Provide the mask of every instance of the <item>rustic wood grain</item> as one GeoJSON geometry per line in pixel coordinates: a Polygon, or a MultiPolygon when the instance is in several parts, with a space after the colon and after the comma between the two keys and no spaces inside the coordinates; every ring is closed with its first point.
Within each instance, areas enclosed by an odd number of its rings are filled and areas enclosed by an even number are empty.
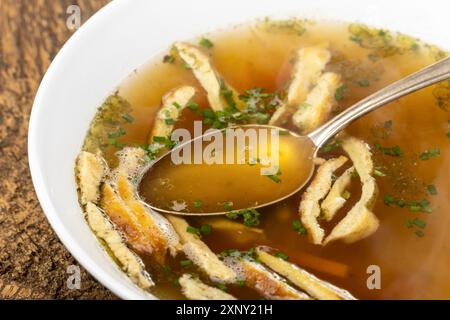
{"type": "Polygon", "coordinates": [[[37,200],[31,181],[27,158],[27,135],[29,116],[34,96],[43,75],[56,53],[73,32],[66,27],[66,8],[72,4],[80,5],[82,22],[106,4],[108,0],[0,0],[0,298],[13,299],[21,298],[54,299],[110,299],[115,297],[82,269],[81,290],[67,289],[67,266],[77,263],[60,242],[48,223],[37,200]]]}

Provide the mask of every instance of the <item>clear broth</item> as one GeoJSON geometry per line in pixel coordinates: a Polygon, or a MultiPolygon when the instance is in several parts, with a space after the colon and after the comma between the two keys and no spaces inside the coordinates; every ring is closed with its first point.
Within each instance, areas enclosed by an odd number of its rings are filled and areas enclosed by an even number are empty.
{"type": "MultiPolygon", "coordinates": [[[[298,234],[292,228],[292,221],[298,218],[298,206],[301,192],[280,204],[261,210],[261,224],[257,227],[263,230],[263,234],[214,229],[211,234],[202,238],[215,253],[232,248],[244,250],[261,245],[267,245],[288,255],[290,260],[321,278],[350,291],[356,297],[362,299],[450,299],[450,231],[450,196],[449,192],[450,172],[447,168],[450,156],[449,139],[449,114],[438,107],[433,86],[395,101],[353,123],[346,131],[350,134],[364,140],[372,146],[375,162],[387,176],[377,177],[380,192],[374,211],[380,220],[380,227],[374,235],[353,244],[333,243],[324,247],[311,244],[306,237],[298,234]],[[406,208],[386,205],[382,199],[386,193],[409,200],[429,199],[433,213],[411,212],[406,208]],[[367,288],[367,268],[372,265],[379,266],[381,271],[381,290],[367,288]],[[386,146],[400,146],[404,153],[402,157],[387,156],[373,147],[377,143],[386,146]],[[427,222],[423,237],[416,236],[417,228],[406,228],[404,220],[418,218],[427,222]],[[440,147],[440,155],[425,161],[417,157],[421,152],[434,147],[440,147]],[[427,195],[426,185],[435,185],[438,195],[427,195]]],[[[265,88],[267,92],[282,91],[288,82],[295,51],[301,47],[327,42],[333,53],[332,60],[327,69],[342,73],[347,89],[339,105],[343,109],[385,86],[435,61],[437,48],[417,42],[413,49],[382,57],[374,57],[375,47],[365,46],[350,40],[350,25],[329,23],[305,23],[307,31],[300,35],[287,28],[264,28],[246,25],[207,35],[215,45],[209,52],[217,69],[230,84],[240,92],[255,87],[265,88]]],[[[126,135],[118,139],[125,144],[146,143],[163,95],[175,87],[188,84],[197,87],[200,94],[195,98],[201,107],[207,107],[205,94],[189,70],[183,68],[179,60],[173,64],[163,63],[160,56],[133,73],[118,87],[118,94],[127,100],[132,108],[133,123],[125,125],[126,135]]],[[[157,284],[152,291],[162,298],[182,298],[178,287],[173,284],[176,276],[166,276],[163,271],[154,268],[148,258],[143,257],[157,284]]],[[[352,197],[334,220],[325,227],[328,232],[354,203],[360,192],[359,183],[353,183],[351,190],[352,197]]],[[[193,121],[202,119],[188,110],[184,110],[181,120],[175,126],[191,129],[193,121]]],[[[249,289],[230,286],[229,292],[240,298],[258,298],[257,294],[249,289]]],[[[104,152],[110,164],[116,163],[113,154],[118,148],[106,147],[104,152]]],[[[189,218],[189,224],[197,226],[217,218],[189,218]]],[[[179,258],[167,261],[177,273],[190,270],[179,267],[179,258]]],[[[321,154],[326,158],[338,155],[340,150],[321,154]]]]}

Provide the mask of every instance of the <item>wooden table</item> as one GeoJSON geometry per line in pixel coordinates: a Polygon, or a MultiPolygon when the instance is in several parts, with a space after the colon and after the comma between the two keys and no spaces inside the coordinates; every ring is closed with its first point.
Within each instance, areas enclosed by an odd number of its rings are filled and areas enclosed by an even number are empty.
{"type": "Polygon", "coordinates": [[[73,32],[66,25],[68,5],[77,4],[80,9],[82,22],[107,3],[107,0],[0,0],[0,298],[89,299],[111,299],[116,297],[96,281],[85,271],[81,269],[81,289],[68,289],[67,284],[68,275],[67,267],[77,263],[55,235],[43,213],[38,201],[31,181],[27,158],[27,135],[29,116],[35,94],[42,77],[54,56],[73,32]]]}

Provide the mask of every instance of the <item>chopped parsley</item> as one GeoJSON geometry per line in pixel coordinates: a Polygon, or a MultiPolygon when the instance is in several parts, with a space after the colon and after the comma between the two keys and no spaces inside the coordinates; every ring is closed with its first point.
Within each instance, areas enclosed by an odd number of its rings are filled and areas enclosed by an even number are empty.
{"type": "Polygon", "coordinates": [[[168,265],[164,265],[163,267],[162,265],[162,271],[165,273],[170,273],[172,272],[172,268],[168,265]]]}
{"type": "Polygon", "coordinates": [[[202,237],[202,235],[210,235],[212,230],[212,226],[208,224],[204,224],[197,228],[192,226],[188,226],[186,229],[187,232],[198,236],[198,237],[202,237]]]}
{"type": "Polygon", "coordinates": [[[234,99],[234,95],[233,91],[229,89],[226,85],[225,81],[222,79],[220,79],[220,94],[225,100],[229,108],[231,108],[232,111],[237,111],[236,107],[236,103],[234,99]]]}
{"type": "Polygon", "coordinates": [[[216,284],[217,288],[218,288],[223,291],[226,291],[227,290],[227,286],[225,284],[221,283],[218,283],[216,284]]]}
{"type": "Polygon", "coordinates": [[[286,253],[280,252],[278,252],[274,255],[277,257],[287,261],[289,259],[288,255],[284,254],[286,253]]]}
{"type": "Polygon", "coordinates": [[[409,229],[413,227],[413,224],[411,220],[410,219],[406,219],[405,221],[404,219],[404,223],[405,227],[409,229]]]}
{"type": "Polygon", "coordinates": [[[181,109],[181,105],[177,102],[173,102],[172,105],[178,109],[181,109]]]}
{"type": "Polygon", "coordinates": [[[415,230],[415,235],[421,238],[422,237],[425,235],[423,231],[421,230],[417,230],[416,232],[415,230]]]}
{"type": "Polygon", "coordinates": [[[255,260],[256,260],[256,250],[255,248],[251,248],[247,251],[240,251],[237,249],[228,249],[223,251],[219,253],[219,257],[223,258],[227,257],[242,258],[249,258],[255,260]]]}
{"type": "Polygon", "coordinates": [[[167,63],[172,64],[175,62],[175,57],[173,55],[169,54],[167,56],[166,54],[163,58],[163,63],[167,63]]]}
{"type": "Polygon", "coordinates": [[[436,185],[427,185],[427,190],[430,195],[436,195],[438,194],[437,189],[435,186],[436,185]]]}
{"type": "Polygon", "coordinates": [[[336,89],[334,97],[335,97],[335,100],[339,102],[340,101],[343,99],[346,92],[348,88],[347,87],[345,84],[343,84],[336,89]]]}
{"type": "Polygon", "coordinates": [[[201,208],[202,206],[202,201],[200,200],[195,200],[194,203],[194,207],[197,208],[201,208]]]}
{"type": "Polygon", "coordinates": [[[210,235],[212,230],[212,226],[209,224],[204,224],[202,225],[201,225],[200,229],[200,233],[203,235],[210,235]]]}
{"type": "Polygon", "coordinates": [[[278,174],[272,175],[266,175],[266,177],[267,177],[272,180],[272,181],[276,183],[280,183],[281,181],[280,177],[279,176],[281,175],[281,171],[279,169],[277,173],[278,174]]]}
{"type": "Polygon", "coordinates": [[[416,39],[400,34],[392,34],[386,30],[373,28],[368,27],[362,24],[351,24],[348,28],[350,35],[350,40],[362,47],[370,50],[369,59],[374,60],[385,57],[389,57],[394,55],[417,50],[419,45],[416,39]]]}
{"type": "Polygon", "coordinates": [[[365,79],[360,79],[362,80],[358,80],[355,82],[359,85],[357,86],[364,87],[368,87],[370,85],[369,80],[365,79]]]}
{"type": "Polygon", "coordinates": [[[425,235],[423,229],[425,229],[426,225],[426,222],[421,219],[417,218],[413,219],[414,220],[407,219],[404,221],[405,227],[409,229],[415,229],[414,234],[419,237],[423,237],[425,235]]]}
{"type": "Polygon", "coordinates": [[[431,209],[430,203],[427,199],[423,199],[419,201],[407,201],[402,199],[398,199],[391,195],[384,195],[384,203],[389,206],[397,206],[401,208],[406,207],[412,212],[422,212],[431,213],[432,211],[432,207],[431,209]]]}
{"type": "Polygon", "coordinates": [[[186,229],[186,232],[196,235],[200,237],[201,237],[201,234],[200,229],[192,226],[188,226],[186,229]]]}
{"type": "Polygon", "coordinates": [[[252,227],[256,226],[260,224],[260,213],[255,209],[242,209],[244,210],[232,211],[229,212],[225,215],[229,218],[233,220],[236,220],[242,217],[244,225],[251,227],[252,227]]]}
{"type": "Polygon", "coordinates": [[[419,155],[419,158],[422,160],[428,160],[433,157],[436,157],[440,155],[440,149],[438,148],[434,148],[425,151],[419,155]]]}
{"type": "Polygon", "coordinates": [[[237,124],[246,124],[253,122],[260,124],[265,124],[269,122],[271,115],[280,104],[281,101],[277,93],[265,93],[263,88],[254,88],[246,91],[237,98],[246,105],[241,110],[237,109],[237,105],[233,91],[229,90],[222,79],[220,93],[227,105],[227,106],[224,110],[216,111],[209,109],[198,110],[198,106],[195,104],[191,105],[190,109],[203,117],[203,123],[217,129],[222,129],[237,124]]]}
{"type": "Polygon", "coordinates": [[[199,108],[198,104],[192,101],[190,102],[185,106],[188,108],[193,111],[195,111],[199,108]]]}
{"type": "Polygon", "coordinates": [[[223,203],[223,206],[226,211],[231,211],[232,209],[232,204],[233,206],[232,202],[227,201],[223,203]]]}
{"type": "Polygon", "coordinates": [[[236,282],[236,286],[237,285],[241,287],[244,287],[246,283],[245,280],[237,280],[236,282]]]}
{"type": "Polygon", "coordinates": [[[108,134],[108,138],[112,139],[113,138],[117,138],[126,134],[126,131],[121,127],[116,130],[117,131],[113,131],[109,133],[108,134]]]}
{"type": "Polygon", "coordinates": [[[199,44],[200,45],[203,47],[208,48],[206,49],[211,49],[214,45],[212,41],[204,37],[200,39],[199,44]]]}
{"type": "Polygon", "coordinates": [[[320,149],[321,152],[330,152],[337,149],[341,147],[342,143],[342,141],[338,139],[336,139],[329,142],[328,142],[323,146],[320,149]]]}
{"type": "Polygon", "coordinates": [[[185,260],[181,260],[180,262],[180,266],[184,268],[190,267],[192,265],[192,261],[187,259],[185,260]]]}
{"type": "Polygon", "coordinates": [[[155,143],[164,145],[167,148],[172,149],[176,144],[176,142],[172,140],[171,139],[170,137],[156,136],[153,137],[153,142],[155,143]]]}
{"type": "Polygon", "coordinates": [[[412,221],[412,225],[413,224],[418,227],[422,229],[424,229],[426,226],[426,222],[418,218],[416,218],[412,221]]]}
{"type": "Polygon", "coordinates": [[[387,155],[395,157],[399,157],[403,156],[404,153],[402,149],[397,145],[398,146],[388,147],[382,147],[379,143],[375,143],[375,148],[380,151],[385,155],[387,155]]]}
{"type": "Polygon", "coordinates": [[[171,118],[167,118],[163,121],[165,121],[165,124],[169,125],[173,125],[175,124],[175,120],[171,118]]]}
{"type": "Polygon", "coordinates": [[[134,119],[130,114],[126,113],[122,116],[123,119],[129,123],[133,123],[134,121],[134,119]]]}
{"type": "Polygon", "coordinates": [[[385,121],[383,125],[385,129],[389,129],[392,128],[393,122],[392,120],[389,120],[385,121]]]}
{"type": "Polygon", "coordinates": [[[376,176],[383,177],[387,175],[383,172],[381,167],[375,167],[373,173],[376,176]]]}
{"type": "Polygon", "coordinates": [[[303,225],[300,220],[296,219],[297,220],[293,220],[292,225],[292,229],[297,232],[297,233],[301,235],[305,235],[307,234],[307,230],[306,229],[303,225]]]}

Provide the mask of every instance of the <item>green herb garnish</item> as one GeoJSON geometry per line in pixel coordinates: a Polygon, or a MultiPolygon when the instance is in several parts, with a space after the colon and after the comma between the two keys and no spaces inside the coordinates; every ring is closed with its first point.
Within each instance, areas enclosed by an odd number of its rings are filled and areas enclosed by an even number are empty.
{"type": "Polygon", "coordinates": [[[419,237],[423,237],[424,236],[424,232],[421,230],[417,230],[416,232],[415,230],[415,235],[419,237]]]}
{"type": "Polygon", "coordinates": [[[280,183],[281,181],[280,177],[279,176],[281,175],[281,171],[278,171],[276,175],[269,175],[265,176],[267,177],[272,180],[272,181],[276,183],[280,183]]]}
{"type": "Polygon", "coordinates": [[[373,173],[376,177],[377,176],[383,177],[387,175],[382,171],[380,170],[382,169],[375,168],[373,173]]]}
{"type": "Polygon", "coordinates": [[[374,145],[376,149],[382,152],[383,152],[384,155],[394,156],[395,157],[399,157],[403,156],[404,152],[403,151],[399,146],[389,147],[382,147],[379,143],[375,143],[374,145]]]}
{"type": "Polygon", "coordinates": [[[197,208],[201,208],[202,206],[202,201],[200,200],[195,200],[194,203],[194,207],[197,208]]]}
{"type": "Polygon", "coordinates": [[[358,80],[357,83],[360,87],[368,87],[370,84],[368,80],[366,79],[360,79],[362,80],[358,80]]]}
{"type": "Polygon", "coordinates": [[[176,142],[171,140],[171,138],[169,137],[158,136],[154,136],[153,138],[153,142],[158,144],[162,144],[167,148],[172,149],[176,144],[176,142]]]}
{"type": "Polygon", "coordinates": [[[174,102],[171,104],[177,108],[177,109],[181,109],[182,108],[180,104],[178,102],[174,102]]]}
{"type": "Polygon", "coordinates": [[[411,222],[418,227],[422,229],[426,227],[426,222],[418,218],[415,219],[411,222]]]}
{"type": "Polygon", "coordinates": [[[165,121],[165,124],[170,125],[171,125],[175,124],[175,120],[171,118],[167,118],[163,121],[165,121]]]}
{"type": "Polygon", "coordinates": [[[427,199],[423,199],[419,201],[408,201],[401,199],[397,199],[393,197],[395,196],[389,195],[384,195],[384,203],[389,206],[394,206],[394,205],[402,208],[404,207],[408,207],[409,211],[414,212],[422,212],[431,213],[432,211],[432,207],[431,209],[430,203],[427,199]]]}
{"type": "Polygon", "coordinates": [[[168,63],[173,64],[175,61],[175,57],[172,55],[165,55],[163,58],[163,63],[168,63]]]}
{"type": "Polygon", "coordinates": [[[123,119],[129,123],[133,123],[134,121],[134,119],[130,114],[126,113],[122,116],[123,119]]]}
{"type": "Polygon", "coordinates": [[[192,226],[189,226],[186,228],[186,232],[197,235],[197,236],[201,237],[201,234],[200,229],[192,226]]]}
{"type": "Polygon", "coordinates": [[[232,211],[229,212],[225,215],[229,218],[235,220],[239,218],[243,218],[243,223],[247,226],[252,227],[256,226],[260,224],[260,222],[259,218],[260,214],[257,210],[253,209],[242,209],[244,210],[232,211]]]}
{"type": "Polygon", "coordinates": [[[213,42],[208,39],[203,37],[203,38],[200,39],[199,44],[204,47],[208,49],[212,48],[214,46],[213,42]]]}
{"type": "Polygon", "coordinates": [[[108,133],[108,138],[116,138],[122,136],[126,134],[126,131],[122,128],[121,127],[119,128],[115,131],[108,133]]]}
{"type": "Polygon", "coordinates": [[[247,251],[240,251],[237,249],[228,249],[223,251],[219,253],[219,257],[223,258],[228,257],[233,257],[237,258],[239,257],[244,258],[248,258],[254,260],[256,260],[256,249],[254,248],[252,248],[247,251]]]}
{"type": "Polygon", "coordinates": [[[223,205],[224,209],[227,211],[231,211],[232,209],[232,203],[227,201],[228,202],[224,202],[223,205]]]}
{"type": "Polygon", "coordinates": [[[297,232],[297,233],[301,235],[305,235],[307,234],[307,230],[306,229],[303,225],[300,220],[296,219],[297,220],[293,220],[292,225],[292,229],[297,232]]]}
{"type": "Polygon", "coordinates": [[[282,252],[278,252],[274,255],[277,257],[287,261],[289,259],[288,255],[287,255],[282,252]]]}
{"type": "Polygon", "coordinates": [[[427,185],[427,190],[430,195],[437,195],[438,193],[436,188],[435,185],[427,185]]]}
{"type": "Polygon", "coordinates": [[[440,155],[440,149],[438,148],[434,148],[425,151],[419,155],[419,158],[422,160],[427,160],[433,157],[436,157],[440,155]]]}
{"type": "Polygon", "coordinates": [[[190,102],[185,106],[188,108],[193,111],[195,111],[199,108],[198,104],[192,101],[190,102]]]}
{"type": "Polygon", "coordinates": [[[246,280],[238,280],[236,281],[236,285],[238,285],[240,287],[244,287],[246,282],[244,281],[246,280]]]}
{"type": "Polygon", "coordinates": [[[348,88],[347,87],[345,84],[343,84],[336,89],[334,97],[335,97],[335,100],[339,102],[340,101],[343,99],[346,92],[348,88]]]}
{"type": "Polygon", "coordinates": [[[184,268],[188,267],[192,265],[192,261],[187,259],[188,260],[181,260],[180,262],[180,266],[184,268]]]}
{"type": "Polygon", "coordinates": [[[325,145],[320,148],[320,152],[329,152],[337,149],[341,147],[342,143],[342,141],[338,139],[336,139],[326,143],[325,145]]]}
{"type": "Polygon", "coordinates": [[[221,283],[218,283],[216,284],[217,288],[218,288],[223,291],[226,291],[227,290],[227,286],[225,284],[221,283]]]}
{"type": "Polygon", "coordinates": [[[200,233],[203,235],[210,235],[212,230],[212,226],[208,224],[204,224],[202,225],[201,225],[200,229],[200,233]]]}

